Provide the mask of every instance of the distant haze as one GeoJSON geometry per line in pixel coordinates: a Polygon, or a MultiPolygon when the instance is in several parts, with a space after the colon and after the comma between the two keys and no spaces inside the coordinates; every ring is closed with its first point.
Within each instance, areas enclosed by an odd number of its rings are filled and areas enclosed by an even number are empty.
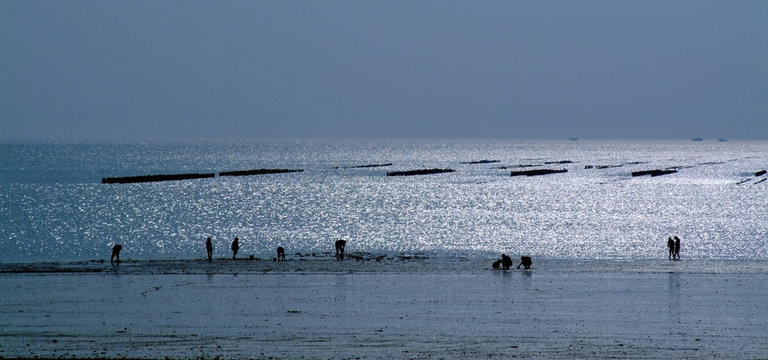
{"type": "Polygon", "coordinates": [[[520,1],[373,1],[343,0],[313,1],[172,1],[49,1],[5,0],[0,3],[0,138],[69,138],[86,139],[256,137],[554,138],[768,138],[768,0],[520,1]]]}

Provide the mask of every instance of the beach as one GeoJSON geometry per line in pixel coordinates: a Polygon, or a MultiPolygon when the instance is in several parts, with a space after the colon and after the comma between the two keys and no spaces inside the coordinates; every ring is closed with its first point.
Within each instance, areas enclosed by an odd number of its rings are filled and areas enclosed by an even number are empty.
{"type": "Polygon", "coordinates": [[[280,263],[268,260],[213,260],[125,261],[117,267],[101,261],[65,263],[0,264],[0,358],[246,358],[313,359],[378,358],[415,359],[432,358],[629,359],[693,358],[768,359],[768,287],[766,283],[768,261],[674,261],[660,260],[606,261],[535,259],[532,270],[493,271],[484,259],[430,260],[416,256],[385,258],[370,257],[362,260],[295,259],[280,263]]]}

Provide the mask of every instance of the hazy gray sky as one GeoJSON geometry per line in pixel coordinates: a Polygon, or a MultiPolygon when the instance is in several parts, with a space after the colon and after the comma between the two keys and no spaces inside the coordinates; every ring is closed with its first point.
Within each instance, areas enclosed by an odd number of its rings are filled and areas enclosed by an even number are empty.
{"type": "Polygon", "coordinates": [[[106,139],[172,137],[333,137],[655,138],[723,137],[732,138],[768,138],[768,0],[513,1],[388,0],[266,1],[201,1],[1,0],[0,5],[0,138],[67,138],[106,139]]]}

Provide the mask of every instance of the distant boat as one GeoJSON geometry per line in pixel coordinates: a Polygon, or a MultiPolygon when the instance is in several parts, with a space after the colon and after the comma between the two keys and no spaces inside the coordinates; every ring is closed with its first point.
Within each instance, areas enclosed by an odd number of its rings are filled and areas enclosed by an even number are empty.
{"type": "Polygon", "coordinates": [[[726,142],[729,141],[725,138],[721,138],[717,141],[722,142],[726,142]]]}
{"type": "Polygon", "coordinates": [[[696,142],[700,142],[703,141],[703,138],[699,137],[693,137],[692,141],[696,142]]]}
{"type": "Polygon", "coordinates": [[[572,141],[578,141],[578,138],[576,137],[569,137],[569,139],[567,140],[572,141]]]}

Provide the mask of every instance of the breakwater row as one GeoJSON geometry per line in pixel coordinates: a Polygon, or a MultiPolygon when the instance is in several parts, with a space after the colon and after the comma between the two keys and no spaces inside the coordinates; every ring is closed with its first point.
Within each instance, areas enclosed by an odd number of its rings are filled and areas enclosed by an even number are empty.
{"type": "MultiPolygon", "coordinates": [[[[119,184],[187,180],[192,179],[211,178],[216,177],[215,173],[186,173],[182,174],[164,174],[116,177],[108,177],[102,178],[102,184],[119,184]]],[[[303,172],[303,169],[274,169],[262,168],[258,169],[219,172],[217,176],[246,176],[303,172]]],[[[425,168],[421,169],[398,171],[388,171],[385,176],[407,176],[426,175],[455,172],[456,170],[448,168],[425,168]]],[[[510,176],[537,176],[569,172],[567,169],[544,169],[516,170],[510,171],[510,176]]],[[[678,173],[679,169],[689,168],[681,166],[662,169],[645,170],[631,172],[632,177],[648,176],[653,177],[678,173]]],[[[392,166],[392,163],[371,164],[339,167],[333,167],[333,169],[352,169],[386,167],[392,166]]],[[[604,169],[620,167],[627,165],[643,164],[645,162],[633,162],[633,163],[613,165],[586,165],[583,169],[604,169]]],[[[500,160],[478,160],[476,161],[460,162],[467,165],[498,163],[500,160]]],[[[500,166],[495,169],[523,168],[543,166],[535,164],[526,164],[511,166],[500,166]]],[[[767,173],[764,169],[753,174],[759,180],[755,183],[765,182],[766,178],[761,178],[767,173]]],[[[573,164],[571,160],[545,162],[544,164],[573,164]]],[[[752,180],[747,179],[736,184],[741,184],[752,180]]],[[[717,163],[704,163],[699,165],[721,164],[717,163]]]]}
{"type": "MultiPolygon", "coordinates": [[[[115,184],[138,183],[152,182],[171,181],[195,179],[208,178],[216,177],[214,173],[188,173],[186,174],[162,174],[119,177],[108,177],[102,178],[102,184],[115,184]]],[[[244,176],[286,173],[301,172],[305,171],[302,169],[255,169],[251,170],[220,172],[218,176],[244,176]]]]}
{"type": "Polygon", "coordinates": [[[247,176],[256,175],[275,174],[284,173],[303,172],[303,169],[256,169],[252,170],[238,171],[220,172],[218,176],[247,176]]]}
{"type": "Polygon", "coordinates": [[[383,163],[379,164],[371,164],[361,165],[345,166],[341,167],[337,166],[331,168],[333,169],[360,169],[365,168],[386,167],[391,166],[394,164],[390,163],[383,163]]]}
{"type": "Polygon", "coordinates": [[[512,171],[511,172],[510,176],[538,176],[559,173],[564,173],[568,171],[567,169],[536,169],[534,170],[512,171]]]}
{"type": "Polygon", "coordinates": [[[645,176],[651,175],[649,176],[653,177],[677,173],[677,170],[673,169],[655,169],[653,170],[636,171],[631,173],[632,177],[645,176]]]}
{"type": "Polygon", "coordinates": [[[423,169],[403,171],[397,171],[387,172],[387,176],[404,176],[425,175],[442,173],[455,172],[455,170],[451,169],[440,169],[436,168],[434,169],[423,169]]]}
{"type": "Polygon", "coordinates": [[[102,184],[115,184],[136,183],[153,182],[166,181],[183,180],[205,178],[213,178],[215,173],[191,173],[189,174],[169,174],[147,175],[138,176],[118,177],[112,177],[102,178],[102,184]]]}
{"type": "Polygon", "coordinates": [[[737,183],[737,185],[740,185],[753,180],[754,179],[756,179],[754,183],[755,184],[766,182],[767,179],[768,181],[768,177],[763,176],[767,174],[768,174],[768,171],[764,170],[761,170],[754,173],[754,178],[748,178],[744,180],[737,183]]]}

